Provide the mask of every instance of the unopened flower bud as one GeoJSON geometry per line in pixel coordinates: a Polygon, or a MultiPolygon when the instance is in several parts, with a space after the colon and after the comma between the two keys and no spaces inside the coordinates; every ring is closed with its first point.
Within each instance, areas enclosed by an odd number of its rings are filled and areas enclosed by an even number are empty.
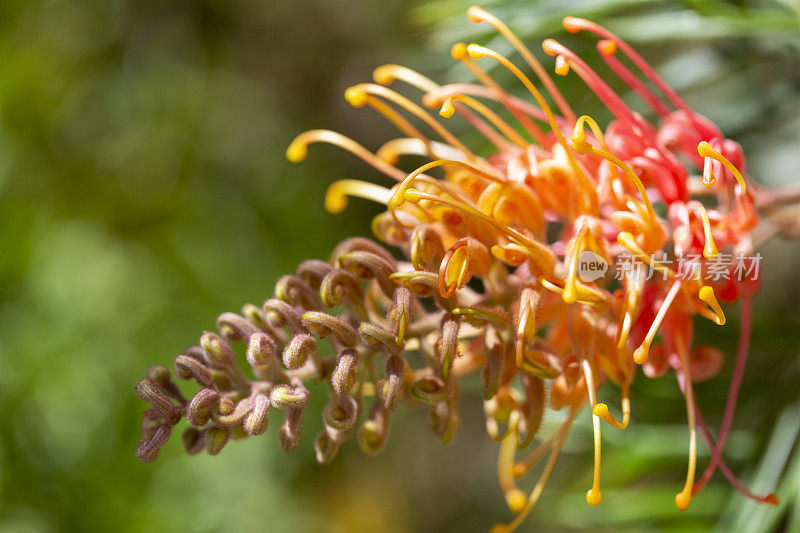
{"type": "Polygon", "coordinates": [[[340,443],[331,433],[328,428],[327,428],[320,433],[315,441],[314,447],[317,461],[322,464],[327,464],[331,462],[339,450],[340,443]]]}
{"type": "Polygon", "coordinates": [[[316,341],[313,336],[303,333],[294,336],[284,349],[282,359],[285,366],[290,369],[299,369],[305,365],[309,357],[313,357],[316,353],[317,346],[316,341]]]}
{"type": "Polygon", "coordinates": [[[384,389],[384,403],[386,408],[391,411],[395,408],[398,401],[402,398],[405,373],[405,361],[400,355],[393,355],[387,359],[385,367],[387,379],[384,389]]]}
{"type": "Polygon", "coordinates": [[[219,315],[216,321],[217,327],[223,338],[229,341],[242,341],[247,339],[258,330],[257,326],[251,323],[241,316],[231,312],[227,312],[219,315]]]}
{"type": "Polygon", "coordinates": [[[156,429],[152,437],[148,440],[143,440],[137,445],[136,454],[139,459],[144,462],[152,462],[158,457],[161,448],[170,437],[173,427],[167,424],[163,424],[156,429]]]}
{"type": "Polygon", "coordinates": [[[268,422],[267,416],[270,405],[269,398],[263,394],[259,394],[254,397],[251,412],[245,418],[243,422],[243,427],[246,432],[251,435],[260,435],[266,430],[268,422]]]}
{"type": "Polygon", "coordinates": [[[208,454],[214,456],[219,454],[228,442],[230,436],[230,432],[228,428],[215,426],[209,429],[206,435],[206,447],[208,454]]]}
{"type": "Polygon", "coordinates": [[[293,388],[286,385],[277,385],[270,393],[270,400],[273,405],[279,409],[296,408],[303,408],[307,403],[309,398],[309,394],[308,390],[302,387],[293,388]]]}
{"type": "Polygon", "coordinates": [[[358,365],[358,359],[355,350],[349,349],[345,349],[339,354],[336,366],[331,375],[331,384],[335,392],[339,395],[345,395],[351,393],[354,389],[357,381],[358,365]]]}
{"type": "Polygon", "coordinates": [[[195,455],[201,451],[206,447],[205,435],[204,432],[194,427],[188,427],[182,434],[182,442],[188,455],[195,455]]]}
{"type": "Polygon", "coordinates": [[[175,358],[174,365],[176,374],[179,378],[187,380],[194,378],[200,387],[210,388],[214,388],[214,379],[210,370],[197,359],[184,355],[180,355],[175,358]]]}
{"type": "Polygon", "coordinates": [[[358,411],[358,406],[356,402],[352,397],[346,396],[342,396],[326,405],[323,410],[322,417],[325,424],[337,430],[344,432],[349,432],[355,424],[358,411]]]}
{"type": "Polygon", "coordinates": [[[219,398],[218,392],[208,387],[197,392],[190,402],[186,412],[187,419],[192,425],[200,427],[205,425],[210,418],[213,407],[217,402],[219,398]]]}
{"type": "Polygon", "coordinates": [[[175,411],[175,407],[172,401],[166,397],[162,388],[157,382],[149,378],[141,378],[134,389],[139,398],[151,404],[156,411],[163,416],[167,417],[171,417],[175,411]]]}
{"type": "Polygon", "coordinates": [[[376,402],[373,406],[368,420],[363,423],[358,432],[358,440],[360,448],[366,453],[371,454],[377,454],[385,445],[388,434],[389,413],[381,403],[376,402]]]}
{"type": "Polygon", "coordinates": [[[229,366],[235,363],[235,353],[228,343],[222,339],[219,335],[211,332],[205,332],[201,337],[200,342],[206,357],[211,365],[218,368],[229,366]]]}

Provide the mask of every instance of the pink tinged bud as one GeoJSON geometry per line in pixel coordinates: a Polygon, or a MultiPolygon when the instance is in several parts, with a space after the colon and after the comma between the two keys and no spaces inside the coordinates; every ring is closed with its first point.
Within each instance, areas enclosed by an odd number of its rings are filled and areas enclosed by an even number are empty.
{"type": "Polygon", "coordinates": [[[301,332],[293,337],[284,350],[282,358],[284,365],[290,369],[298,369],[304,366],[307,362],[309,357],[313,357],[317,350],[316,340],[310,335],[301,332]]]}
{"type": "Polygon", "coordinates": [[[235,353],[228,343],[223,340],[218,334],[207,332],[201,336],[200,342],[206,357],[209,362],[213,367],[220,368],[230,366],[235,363],[235,353]]]}
{"type": "Polygon", "coordinates": [[[279,431],[279,440],[283,451],[288,453],[299,443],[300,437],[300,426],[303,416],[303,409],[288,407],[285,412],[285,420],[279,431]]]}
{"type": "Polygon", "coordinates": [[[345,395],[351,393],[354,389],[357,382],[358,366],[358,360],[356,352],[351,349],[345,349],[339,355],[336,366],[331,376],[331,384],[335,392],[339,395],[345,395]]]}
{"type": "Polygon", "coordinates": [[[364,452],[370,454],[377,454],[384,446],[388,436],[389,418],[389,413],[382,404],[376,402],[373,407],[370,414],[370,418],[364,422],[358,432],[358,439],[359,445],[364,452]]]}
{"type": "Polygon", "coordinates": [[[358,410],[358,406],[356,402],[352,397],[346,396],[342,396],[328,404],[323,408],[322,416],[324,423],[328,426],[336,430],[343,432],[349,432],[354,426],[357,420],[358,410]]]}
{"type": "Polygon", "coordinates": [[[257,332],[252,335],[249,340],[246,355],[247,360],[250,365],[254,367],[259,367],[266,366],[273,357],[274,359],[277,349],[276,344],[273,339],[263,332],[257,332]]]}
{"type": "Polygon", "coordinates": [[[184,430],[181,439],[184,447],[188,455],[196,455],[206,447],[205,433],[197,428],[189,427],[184,430]]]}
{"type": "Polygon", "coordinates": [[[175,358],[175,374],[180,378],[186,380],[194,378],[199,386],[206,388],[214,388],[214,379],[210,370],[197,359],[184,355],[180,355],[175,358]]]}
{"type": "Polygon", "coordinates": [[[213,407],[217,404],[219,397],[217,391],[209,388],[204,388],[197,392],[190,402],[186,412],[186,417],[190,424],[200,427],[205,425],[210,418],[213,407]]]}
{"type": "Polygon", "coordinates": [[[391,411],[396,407],[397,403],[402,397],[405,372],[405,362],[403,358],[397,355],[393,355],[387,359],[385,367],[387,379],[384,388],[384,404],[386,408],[391,411]]]}
{"type": "Polygon", "coordinates": [[[156,429],[152,437],[148,440],[143,440],[137,445],[136,454],[139,459],[144,462],[152,462],[158,457],[161,448],[169,438],[173,428],[167,424],[163,424],[156,429]]]}
{"type": "Polygon", "coordinates": [[[229,341],[242,341],[247,339],[258,330],[257,326],[249,322],[244,318],[234,313],[228,312],[219,315],[216,322],[217,328],[225,339],[229,341]]]}
{"type": "Polygon", "coordinates": [[[294,333],[302,333],[306,332],[305,327],[301,324],[300,315],[294,307],[278,299],[270,299],[265,302],[263,307],[266,314],[269,325],[276,328],[288,327],[294,333]]]}
{"type": "Polygon", "coordinates": [[[141,378],[134,389],[139,398],[151,404],[156,411],[161,415],[168,418],[174,417],[175,409],[173,402],[165,395],[163,390],[157,382],[149,378],[141,378]]]}
{"type": "Polygon", "coordinates": [[[308,390],[302,387],[293,388],[286,385],[277,385],[270,393],[270,400],[273,405],[280,409],[290,409],[288,408],[300,409],[306,405],[309,399],[309,394],[308,390]]]}
{"type": "Polygon", "coordinates": [[[333,460],[338,451],[340,446],[340,442],[337,437],[335,430],[331,431],[327,428],[317,436],[314,447],[317,461],[322,464],[328,464],[333,460]]]}
{"type": "Polygon", "coordinates": [[[434,375],[430,374],[418,377],[412,385],[411,392],[415,397],[428,403],[435,404],[443,401],[447,399],[451,393],[451,389],[446,382],[434,375]]]}
{"type": "Polygon", "coordinates": [[[354,346],[357,341],[357,335],[355,331],[349,324],[342,320],[322,312],[310,311],[303,314],[302,321],[306,328],[314,334],[325,339],[331,336],[346,346],[354,346]]]}
{"type": "Polygon", "coordinates": [[[251,435],[259,435],[265,432],[267,428],[268,422],[267,416],[270,405],[269,398],[263,394],[255,395],[252,406],[252,411],[244,418],[243,427],[246,432],[251,435]]]}
{"type": "Polygon", "coordinates": [[[147,371],[147,377],[154,381],[163,388],[166,389],[171,383],[171,377],[168,369],[164,366],[150,366],[147,371]]]}
{"type": "Polygon", "coordinates": [[[441,335],[437,345],[437,350],[442,366],[442,377],[447,378],[458,353],[458,344],[459,322],[451,317],[445,317],[442,322],[441,327],[441,335]]]}
{"type": "Polygon", "coordinates": [[[214,456],[219,454],[228,442],[230,435],[230,429],[216,426],[209,429],[206,435],[206,447],[208,454],[214,456]]]}

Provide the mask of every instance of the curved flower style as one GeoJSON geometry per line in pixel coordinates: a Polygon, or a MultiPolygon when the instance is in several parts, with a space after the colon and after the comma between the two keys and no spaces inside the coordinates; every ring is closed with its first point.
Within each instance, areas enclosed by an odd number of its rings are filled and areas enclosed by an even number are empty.
{"type": "Polygon", "coordinates": [[[320,129],[298,135],[286,152],[290,161],[304,160],[309,143],[337,144],[399,183],[390,188],[356,180],[339,180],[330,187],[325,204],[329,212],[342,212],[351,196],[371,199],[388,206],[372,223],[379,239],[401,250],[409,262],[400,262],[378,245],[360,237],[341,243],[328,262],[310,260],[279,280],[273,300],[218,317],[219,334],[204,332],[199,345],[174,359],[177,377],[196,380],[201,390],[186,400],[164,367],[153,367],[137,386],[137,394],[153,406],[146,412],[137,456],[151,462],[183,415],[191,425],[182,435],[188,453],[218,453],[230,438],[264,433],[272,409],[285,411],[279,439],[287,452],[297,444],[310,380],[329,383],[329,398],[315,446],[318,461],[331,461],[342,442],[354,432],[366,453],[378,452],[386,441],[391,413],[400,402],[429,404],[432,429],[447,443],[457,427],[460,377],[481,371],[484,388],[487,433],[500,443],[499,481],[515,520],[496,529],[505,532],[519,525],[540,497],[572,423],[585,404],[590,405],[594,434],[594,480],[585,497],[590,505],[600,504],[601,422],[622,430],[631,421],[630,389],[639,364],[649,378],[673,369],[685,396],[689,433],[689,458],[685,485],[674,498],[677,507],[685,510],[718,467],[737,489],[755,500],[776,504],[776,495],[756,496],[741,485],[722,458],[743,373],[750,335],[750,300],[758,288],[758,262],[750,232],[759,221],[756,190],[745,177],[743,151],[708,119],[691,110],[623,40],[590,21],[567,16],[563,22],[566,31],[596,34],[600,58],[651,108],[655,123],[630,108],[584,60],[553,38],[542,42],[544,53],[555,58],[555,73],[577,75],[615,117],[603,130],[592,117],[576,115],[539,61],[501,21],[476,6],[467,11],[472,22],[489,24],[508,39],[538,79],[538,85],[505,56],[478,44],[456,44],[451,52],[481,83],[440,85],[405,67],[389,64],[375,69],[374,82],[356,85],[345,92],[353,107],[371,107],[397,126],[404,136],[387,142],[375,153],[339,133],[320,129]],[[693,345],[694,316],[724,325],[726,320],[719,301],[740,303],[742,311],[740,342],[723,421],[716,440],[704,424],[693,391],[692,382],[713,377],[723,364],[720,349],[693,345]],[[441,117],[462,116],[496,148],[488,157],[478,156],[424,108],[438,108],[441,117]],[[485,59],[509,70],[532,95],[531,101],[511,96],[479,65],[485,59]],[[566,411],[565,421],[521,460],[515,454],[534,443],[546,408],[566,411]],[[621,391],[621,420],[596,398],[598,388],[609,381],[621,391]],[[541,476],[527,496],[516,482],[549,452],[541,476]],[[697,428],[713,453],[709,464],[697,480],[697,428]],[[422,91],[421,106],[388,87],[398,80],[422,91]],[[397,166],[401,155],[427,156],[431,161],[408,173],[397,166]],[[233,341],[244,341],[253,380],[237,365],[233,341]],[[429,138],[403,111],[436,134],[429,138]],[[502,109],[516,121],[511,125],[491,108],[502,109]]]}

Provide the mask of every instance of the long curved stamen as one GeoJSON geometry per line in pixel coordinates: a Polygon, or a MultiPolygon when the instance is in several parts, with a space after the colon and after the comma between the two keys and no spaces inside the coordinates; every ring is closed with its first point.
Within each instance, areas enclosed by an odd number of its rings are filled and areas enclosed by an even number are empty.
{"type": "Polygon", "coordinates": [[[654,270],[659,272],[670,278],[674,278],[678,276],[675,271],[659,263],[654,262],[654,258],[651,254],[647,254],[636,242],[635,238],[631,233],[622,231],[618,234],[617,241],[630,251],[631,251],[634,256],[650,266],[654,270]]]}
{"type": "Polygon", "coordinates": [[[449,118],[453,116],[455,109],[453,105],[453,101],[460,101],[472,108],[487,119],[510,140],[520,148],[525,149],[529,144],[522,136],[500,117],[485,105],[471,97],[459,94],[446,97],[438,114],[445,118],[449,118]]]}
{"type": "Polygon", "coordinates": [[[368,95],[366,98],[365,103],[381,114],[399,130],[410,137],[417,138],[425,145],[428,157],[433,157],[433,150],[431,144],[432,141],[418,129],[390,106],[374,96],[368,95]]]}
{"type": "Polygon", "coordinates": [[[476,208],[464,202],[459,200],[436,195],[423,192],[412,188],[405,189],[404,200],[415,203],[421,200],[427,200],[444,204],[461,211],[470,216],[480,220],[490,225],[512,240],[533,251],[539,250],[544,246],[514,229],[499,223],[476,208]]]}
{"type": "Polygon", "coordinates": [[[518,438],[518,433],[517,429],[519,416],[519,412],[515,411],[511,413],[509,424],[509,430],[506,435],[502,440],[500,447],[498,461],[498,477],[500,486],[504,493],[507,504],[510,510],[517,515],[524,507],[527,499],[526,494],[517,487],[513,473],[514,461],[514,456],[516,451],[518,438]]]}
{"type": "Polygon", "coordinates": [[[739,194],[742,195],[746,194],[746,182],[740,171],[726,158],[710,146],[709,142],[703,141],[698,144],[698,152],[702,157],[715,159],[725,166],[734,176],[738,183],[739,187],[739,194]]]}
{"type": "MultiPolygon", "coordinates": [[[[441,159],[429,162],[419,167],[412,172],[405,176],[395,191],[392,198],[388,204],[388,208],[398,208],[405,200],[404,195],[407,190],[415,181],[424,177],[423,173],[435,167],[451,165],[462,168],[472,173],[489,181],[502,183],[503,179],[493,174],[490,174],[468,163],[455,160],[445,160],[441,159]]],[[[436,185],[440,187],[452,196],[460,198],[457,193],[442,182],[428,178],[434,181],[436,185]]]]}
{"type": "Polygon", "coordinates": [[[547,138],[541,129],[524,114],[507,103],[511,101],[511,97],[506,92],[499,84],[473,61],[468,52],[467,47],[464,43],[457,43],[451,49],[451,54],[454,59],[463,63],[481,83],[495,91],[501,103],[503,103],[520,123],[523,127],[533,138],[540,146],[547,146],[547,138]]]}
{"type": "MultiPolygon", "coordinates": [[[[376,68],[373,72],[373,78],[376,83],[386,86],[390,85],[395,79],[399,79],[414,87],[418,88],[427,94],[439,89],[439,85],[426,77],[413,70],[403,66],[392,64],[388,64],[376,68]]],[[[460,110],[460,114],[474,127],[480,132],[501,151],[507,149],[508,146],[502,138],[484,122],[471,113],[465,110],[460,110]]]]}
{"type": "Polygon", "coordinates": [[[631,180],[637,188],[651,218],[652,221],[656,219],[655,213],[644,186],[637,174],[628,165],[608,151],[602,130],[593,118],[587,115],[583,115],[576,122],[571,140],[573,144],[573,149],[580,154],[591,153],[605,159],[621,169],[631,180]],[[584,126],[588,125],[595,136],[601,144],[601,148],[598,148],[589,143],[586,139],[584,126]]]}
{"type": "Polygon", "coordinates": [[[712,320],[720,326],[726,324],[726,318],[722,309],[716,298],[713,288],[709,286],[704,286],[699,289],[698,298],[710,306],[713,311],[713,315],[712,320]]]}
{"type": "Polygon", "coordinates": [[[336,181],[329,186],[324,201],[325,208],[329,213],[336,214],[343,212],[346,208],[348,204],[348,196],[364,198],[386,205],[391,197],[392,191],[384,187],[365,181],[350,179],[336,181]]]}
{"type": "Polygon", "coordinates": [[[514,463],[512,472],[515,478],[520,478],[526,474],[541,458],[550,447],[560,431],[556,430],[543,441],[531,452],[529,456],[522,460],[514,463]]]}
{"type": "Polygon", "coordinates": [[[355,107],[360,107],[367,103],[367,96],[371,94],[377,96],[387,99],[402,107],[424,122],[449,144],[462,151],[468,159],[479,159],[475,155],[448,130],[432,117],[423,109],[398,93],[380,85],[368,83],[362,83],[349,88],[345,93],[348,101],[355,107]]]}
{"type": "Polygon", "coordinates": [[[710,137],[718,136],[718,132],[710,132],[700,124],[691,108],[680,98],[676,92],[663,81],[643,58],[631,47],[624,41],[610,31],[599,25],[587,20],[575,17],[565,17],[562,22],[565,29],[571,33],[576,33],[582,30],[588,31],[607,39],[614,41],[622,51],[640,70],[666,97],[674,106],[684,111],[698,131],[710,137]]]}
{"type": "Polygon", "coordinates": [[[592,409],[593,414],[597,416],[615,428],[622,429],[626,428],[629,424],[631,412],[630,401],[630,383],[626,380],[622,385],[622,395],[621,406],[623,417],[621,422],[616,420],[610,413],[607,404],[603,403],[596,403],[592,409]]]}
{"type": "Polygon", "coordinates": [[[649,354],[649,349],[662,322],[667,312],[678,292],[681,286],[682,280],[679,279],[674,281],[663,302],[640,347],[634,352],[633,357],[635,362],[640,365],[646,362],[649,354]]]}
{"type": "Polygon", "coordinates": [[[488,48],[471,43],[467,48],[468,55],[474,59],[486,57],[493,59],[513,73],[523,84],[534,97],[547,116],[548,122],[556,135],[558,142],[564,149],[573,172],[578,176],[589,197],[592,206],[596,205],[596,190],[576,160],[573,152],[567,143],[560,128],[559,128],[552,111],[547,103],[528,77],[515,65],[502,55],[488,48]]]}
{"type": "Polygon", "coordinates": [[[578,298],[576,286],[576,282],[578,262],[578,256],[582,253],[584,240],[589,229],[587,225],[583,225],[575,237],[573,244],[567,259],[567,274],[562,295],[563,301],[568,304],[575,303],[578,298]]]}
{"type": "Polygon", "coordinates": [[[535,310],[538,299],[538,295],[532,288],[527,288],[522,291],[520,299],[519,318],[517,328],[515,348],[515,357],[517,368],[522,368],[524,361],[525,353],[525,349],[529,339],[535,335],[536,326],[535,323],[535,310]]]}
{"type": "MultiPolygon", "coordinates": [[[[608,303],[608,298],[601,292],[576,281],[576,289],[579,296],[578,297],[575,303],[585,304],[595,306],[602,306],[608,303]]],[[[542,277],[538,279],[538,280],[544,288],[552,292],[563,295],[564,289],[552,281],[542,277]]]]}
{"type": "Polygon", "coordinates": [[[713,259],[718,256],[719,252],[714,240],[708,215],[706,210],[702,203],[697,202],[692,204],[694,209],[700,215],[704,231],[704,241],[703,256],[708,259],[713,259]]]}
{"type": "Polygon", "coordinates": [[[558,89],[546,70],[531,52],[513,32],[500,19],[477,6],[473,6],[468,9],[467,14],[470,20],[476,23],[485,22],[492,26],[508,40],[520,54],[535,73],[555,102],[557,106],[569,123],[575,122],[575,114],[558,89]]]}
{"type": "Polygon", "coordinates": [[[408,84],[418,88],[425,92],[429,92],[436,89],[440,86],[430,79],[407,67],[394,64],[387,64],[375,68],[373,72],[373,80],[380,85],[389,85],[396,79],[403,81],[408,84]]]}
{"type": "Polygon", "coordinates": [[[568,420],[559,428],[555,443],[539,479],[533,489],[523,509],[511,523],[507,525],[503,524],[497,524],[491,529],[492,533],[509,533],[515,529],[522,523],[538,501],[551,474],[559,455],[576,412],[574,410],[570,412],[568,420]]]}
{"type": "Polygon", "coordinates": [[[640,270],[644,267],[637,263],[627,280],[625,291],[625,296],[624,309],[622,321],[619,327],[619,339],[617,345],[617,350],[622,350],[626,345],[635,314],[638,310],[644,281],[644,273],[640,270]]]}
{"type": "Polygon", "coordinates": [[[439,159],[462,160],[464,155],[461,152],[449,145],[431,140],[429,147],[422,141],[418,138],[412,137],[405,137],[390,140],[383,144],[374,154],[392,166],[398,162],[401,155],[412,155],[429,156],[431,149],[433,153],[432,157],[439,159]]]}
{"type": "Polygon", "coordinates": [[[557,75],[566,75],[570,66],[584,82],[600,99],[616,117],[627,122],[637,129],[650,126],[642,119],[636,117],[622,100],[593,69],[571,50],[559,42],[553,39],[545,39],[542,44],[542,49],[549,55],[564,58],[557,63],[557,75]]]}
{"type": "MultiPolygon", "coordinates": [[[[767,503],[773,505],[779,505],[779,500],[777,496],[773,491],[761,497],[752,492],[738,479],[724,460],[725,459],[719,459],[718,467],[731,485],[739,492],[746,497],[760,503],[767,503]]],[[[695,410],[697,418],[697,422],[706,443],[709,449],[715,450],[719,449],[719,445],[715,443],[713,436],[705,423],[695,400],[695,410]]],[[[700,491],[699,482],[694,485],[693,495],[695,495],[700,491]]]]}
{"type": "MultiPolygon", "coordinates": [[[[593,480],[591,489],[586,494],[586,500],[590,505],[595,506],[601,502],[602,496],[599,486],[601,466],[601,438],[600,417],[592,412],[594,443],[594,457],[593,480]]],[[[582,365],[586,382],[590,405],[596,405],[596,393],[593,376],[593,371],[587,360],[583,358],[582,365]]]]}
{"type": "Polygon", "coordinates": [[[749,296],[745,295],[741,299],[740,334],[735,363],[716,446],[712,447],[712,456],[708,465],[695,485],[694,494],[698,493],[708,482],[720,462],[730,428],[732,423],[737,401],[738,395],[746,364],[752,328],[752,304],[749,296]]]}
{"type": "Polygon", "coordinates": [[[618,47],[616,41],[608,39],[603,39],[598,42],[597,47],[598,51],[603,59],[616,74],[639,95],[641,99],[645,102],[661,117],[666,116],[670,111],[658,96],[657,96],[623,64],[616,58],[616,52],[618,47]]]}
{"type": "Polygon", "coordinates": [[[686,510],[689,506],[691,502],[694,479],[697,461],[697,437],[694,396],[690,370],[690,365],[687,347],[680,338],[676,344],[677,350],[681,361],[682,375],[684,383],[687,414],[690,435],[689,452],[689,462],[687,470],[687,476],[683,490],[675,496],[675,501],[676,507],[680,510],[686,510]]]}
{"type": "Polygon", "coordinates": [[[376,169],[398,181],[402,181],[406,177],[406,173],[384,161],[355,141],[337,132],[322,129],[303,132],[294,139],[286,150],[286,158],[292,162],[300,162],[306,158],[309,144],[321,142],[335,145],[355,155],[376,169]]]}
{"type": "MultiPolygon", "coordinates": [[[[454,83],[441,86],[423,96],[423,104],[429,107],[438,107],[448,95],[463,94],[489,99],[501,103],[510,110],[523,113],[543,122],[547,121],[546,115],[542,110],[531,103],[511,95],[500,96],[494,88],[483,85],[465,83],[454,83]]],[[[556,116],[556,120],[563,129],[569,127],[569,123],[562,117],[556,116]]]]}

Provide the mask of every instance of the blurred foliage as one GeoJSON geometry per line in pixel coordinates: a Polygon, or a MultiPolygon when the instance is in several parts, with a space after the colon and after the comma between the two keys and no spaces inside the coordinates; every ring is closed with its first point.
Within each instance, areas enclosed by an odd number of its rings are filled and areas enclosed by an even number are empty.
{"type": "MultiPolygon", "coordinates": [[[[398,414],[384,454],[368,459],[350,444],[331,466],[316,465],[310,443],[316,415],[308,414],[304,441],[289,457],[280,452],[273,426],[262,438],[232,444],[220,457],[186,457],[176,439],[154,465],[141,465],[133,456],[143,404],[132,395],[133,385],[148,364],[164,364],[213,324],[216,314],[265,299],[278,277],[306,257],[324,257],[341,237],[367,233],[374,207],[356,203],[345,216],[328,216],[321,208],[324,189],[334,177],[366,177],[366,168],[332,149],[320,148],[301,166],[286,163],[282,152],[295,133],[310,127],[331,127],[377,147],[392,131],[369,113],[350,110],[340,95],[349,84],[369,78],[373,65],[404,61],[439,79],[467,79],[448,57],[452,41],[474,39],[506,51],[509,47],[465,18],[466,1],[442,0],[408,5],[400,0],[302,0],[295,2],[196,0],[4,0],[0,5],[0,359],[0,531],[234,531],[267,529],[274,531],[482,530],[509,516],[495,480],[496,447],[483,433],[479,393],[463,401],[461,427],[452,446],[442,447],[428,430],[424,411],[398,414]]],[[[773,242],[764,249],[765,287],[758,299],[753,349],[726,457],[759,492],[778,486],[782,508],[753,508],[717,478],[685,514],[675,510],[671,502],[684,474],[686,450],[683,401],[672,379],[638,380],[634,389],[634,424],[626,432],[604,430],[604,503],[595,509],[582,500],[590,479],[591,440],[588,419],[576,428],[542,502],[523,529],[542,531],[709,531],[800,531],[800,462],[797,451],[800,399],[798,247],[773,242]]],[[[544,34],[554,34],[590,55],[592,39],[563,35],[558,21],[566,13],[591,17],[631,40],[690,101],[746,147],[751,175],[773,186],[800,178],[800,5],[794,0],[780,2],[511,0],[486,3],[536,48],[544,34]]],[[[720,422],[731,362],[720,377],[697,387],[700,402],[712,427],[720,422]]],[[[580,112],[594,112],[600,107],[573,76],[558,81],[580,112]]],[[[703,327],[697,335],[734,353],[736,316],[724,330],[703,327]]]]}

